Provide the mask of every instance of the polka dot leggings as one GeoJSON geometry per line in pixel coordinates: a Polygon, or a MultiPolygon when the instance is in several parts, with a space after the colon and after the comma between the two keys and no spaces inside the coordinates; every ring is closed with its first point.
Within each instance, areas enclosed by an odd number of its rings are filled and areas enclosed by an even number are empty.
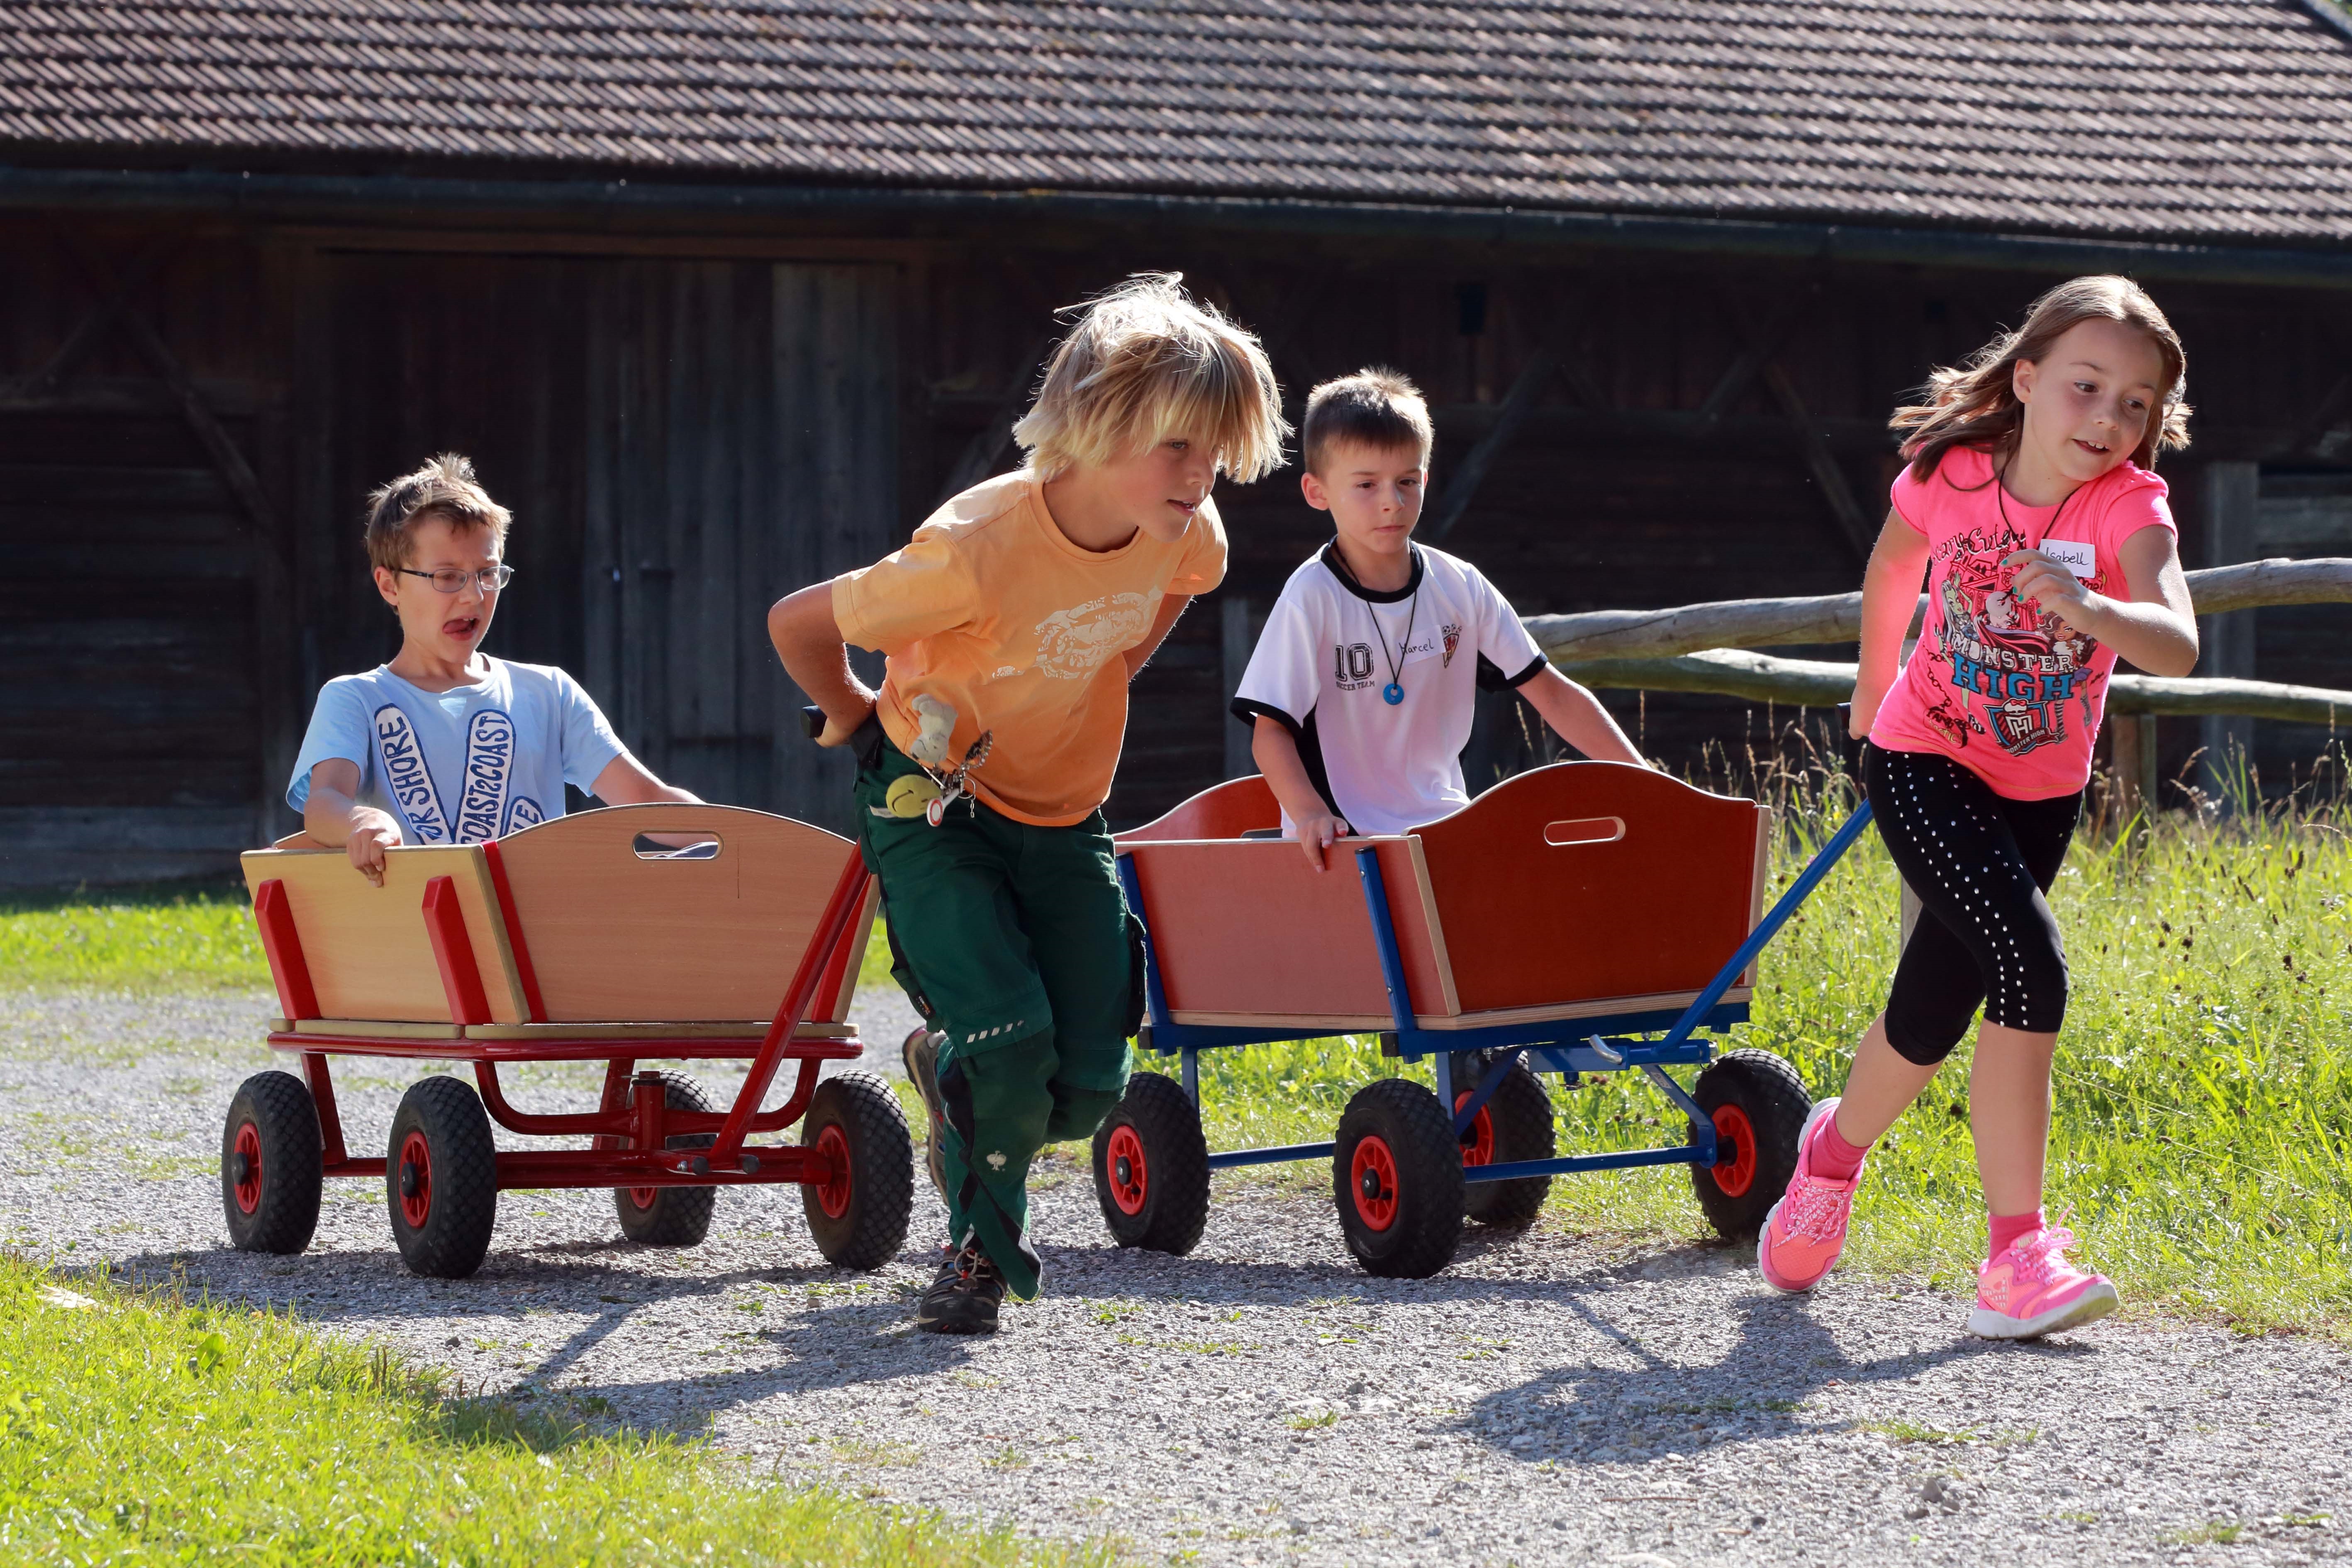
{"type": "Polygon", "coordinates": [[[1942,1061],[1964,1036],[1979,1004],[1988,1021],[2025,1031],[2056,1032],[2063,1019],[2069,977],[2060,934],[2045,895],[2064,858],[2079,813],[2081,792],[2050,800],[2021,800],[2001,797],[1969,769],[1941,755],[1887,751],[1865,744],[1863,768],[1875,822],[1899,872],[1925,907],[1899,961],[1885,1007],[1888,1040],[1899,1055],[1923,1066],[1942,1061]]]}

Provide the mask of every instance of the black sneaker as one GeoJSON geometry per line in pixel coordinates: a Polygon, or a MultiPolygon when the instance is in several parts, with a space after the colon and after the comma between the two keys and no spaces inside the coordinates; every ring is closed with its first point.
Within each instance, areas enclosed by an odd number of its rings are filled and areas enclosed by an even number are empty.
{"type": "Polygon", "coordinates": [[[902,1059],[909,1079],[926,1105],[928,1119],[926,1147],[926,1167],[932,1186],[940,1196],[945,1197],[945,1186],[941,1134],[946,1113],[938,1082],[938,1051],[946,1035],[920,1027],[907,1036],[902,1045],[902,1059]]]}
{"type": "Polygon", "coordinates": [[[952,1334],[992,1333],[995,1332],[1005,1285],[996,1268],[973,1240],[960,1249],[949,1249],[935,1281],[919,1298],[913,1325],[919,1331],[952,1334]]]}

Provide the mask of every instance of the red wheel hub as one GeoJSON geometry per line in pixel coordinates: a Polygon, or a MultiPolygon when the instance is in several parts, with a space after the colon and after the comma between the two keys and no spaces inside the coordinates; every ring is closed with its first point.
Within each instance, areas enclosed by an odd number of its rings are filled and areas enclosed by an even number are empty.
{"type": "Polygon", "coordinates": [[[816,1151],[826,1160],[829,1173],[825,1180],[814,1185],[819,1207],[827,1218],[838,1220],[847,1212],[852,1199],[851,1153],[848,1141],[839,1124],[828,1124],[823,1130],[815,1145],[816,1151]]]}
{"type": "Polygon", "coordinates": [[[646,1186],[625,1189],[628,1199],[632,1206],[639,1210],[650,1210],[654,1206],[661,1190],[657,1187],[646,1186]]]}
{"type": "Polygon", "coordinates": [[[1142,1213],[1148,1199],[1148,1167],[1142,1142],[1131,1125],[1123,1124],[1114,1128],[1107,1146],[1106,1160],[1109,1188],[1115,1205],[1123,1215],[1133,1217],[1142,1213]]]}
{"type": "Polygon", "coordinates": [[[233,1188],[235,1200],[241,1214],[251,1215],[257,1211],[261,1197],[263,1175],[261,1148],[257,1127],[250,1121],[239,1124],[234,1145],[235,1160],[233,1188]]]}
{"type": "Polygon", "coordinates": [[[1758,1164],[1757,1139],[1750,1122],[1743,1111],[1732,1104],[1717,1108],[1712,1116],[1718,1142],[1717,1159],[1711,1172],[1718,1187],[1725,1195],[1737,1197],[1747,1193],[1754,1181],[1758,1164]]]}
{"type": "Polygon", "coordinates": [[[1366,1135],[1356,1145],[1350,1159],[1350,1188],[1358,1217],[1370,1230],[1385,1232],[1395,1220],[1397,1203],[1396,1166],[1390,1146],[1378,1135],[1366,1135]]]}
{"type": "MultiPolygon", "coordinates": [[[[1465,1166],[1483,1166],[1493,1163],[1495,1143],[1490,1104],[1481,1106],[1470,1124],[1459,1135],[1465,1166]]],[[[1470,1101],[1475,1091],[1465,1091],[1456,1094],[1454,1105],[1455,1115],[1470,1101]]]]}
{"type": "Polygon", "coordinates": [[[430,1217],[432,1195],[431,1166],[428,1141],[421,1131],[410,1131],[403,1141],[396,1175],[402,1218],[411,1229],[422,1229],[430,1217]]]}

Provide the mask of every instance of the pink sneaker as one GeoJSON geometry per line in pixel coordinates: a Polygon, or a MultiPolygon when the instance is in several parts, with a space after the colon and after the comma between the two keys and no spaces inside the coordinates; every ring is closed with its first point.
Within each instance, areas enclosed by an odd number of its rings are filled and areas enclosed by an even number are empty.
{"type": "Polygon", "coordinates": [[[1810,1290],[1832,1269],[1843,1249],[1853,1201],[1862,1175],[1859,1167],[1852,1180],[1835,1181],[1811,1175],[1812,1143],[1817,1127],[1834,1112],[1840,1101],[1832,1097],[1814,1106],[1800,1131],[1798,1165],[1786,1190],[1769,1213],[1758,1243],[1758,1263],[1764,1280],[1777,1291],[1793,1293],[1810,1290]]]}
{"type": "Polygon", "coordinates": [[[2061,1228],[2038,1230],[2021,1238],[1979,1270],[1979,1293],[1967,1327],[1979,1337],[2011,1340],[2028,1339],[2082,1325],[2114,1312],[2120,1303],[2117,1291],[2105,1277],[2077,1270],[2063,1255],[2077,1239],[2070,1230],[2061,1228]]]}

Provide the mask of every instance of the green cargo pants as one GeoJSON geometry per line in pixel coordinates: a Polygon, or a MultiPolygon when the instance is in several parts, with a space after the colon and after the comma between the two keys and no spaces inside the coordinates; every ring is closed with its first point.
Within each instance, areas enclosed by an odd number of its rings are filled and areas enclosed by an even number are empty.
{"type": "Polygon", "coordinates": [[[881,737],[877,727],[862,736],[855,798],[864,859],[879,876],[897,979],[929,1026],[948,1035],[940,1055],[940,1085],[949,1115],[941,1134],[951,1243],[975,1235],[1018,1299],[1035,1295],[1042,1265],[1026,1235],[1026,1174],[1045,1144],[1090,1137],[1123,1092],[1129,1069],[1128,1040],[1139,1019],[1140,946],[1115,874],[1111,841],[1100,812],[1072,827],[1033,827],[969,800],[954,802],[940,826],[880,812],[892,780],[922,770],[881,737]]]}

